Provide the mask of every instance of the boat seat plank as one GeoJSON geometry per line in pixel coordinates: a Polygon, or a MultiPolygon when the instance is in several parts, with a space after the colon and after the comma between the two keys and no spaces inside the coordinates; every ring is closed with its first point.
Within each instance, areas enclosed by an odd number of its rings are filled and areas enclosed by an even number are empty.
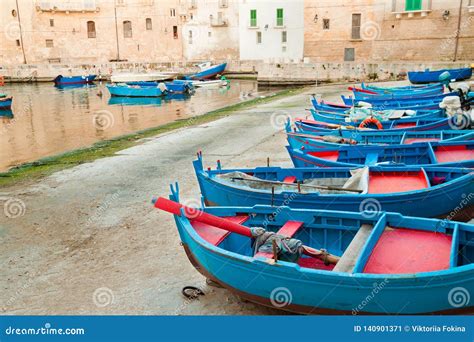
{"type": "MultiPolygon", "coordinates": [[[[293,237],[297,232],[303,225],[303,222],[297,221],[288,221],[281,227],[277,233],[277,234],[282,235],[288,237],[293,237]]],[[[272,258],[274,254],[270,253],[262,252],[257,252],[254,257],[272,258]]]]}
{"type": "Polygon", "coordinates": [[[403,144],[411,144],[419,142],[435,142],[441,140],[437,138],[409,138],[404,140],[403,139],[403,144]]]}
{"type": "MultiPolygon", "coordinates": [[[[191,224],[195,230],[199,235],[202,238],[211,244],[217,246],[231,233],[227,231],[204,223],[202,223],[191,219],[191,224]]],[[[250,218],[246,215],[237,215],[239,216],[225,217],[224,218],[235,223],[242,224],[250,218]]]]}
{"type": "Polygon", "coordinates": [[[345,272],[352,273],[357,260],[362,250],[374,227],[373,225],[363,224],[357,232],[349,245],[344,252],[342,256],[332,271],[339,272],[345,272]]]}
{"type": "Polygon", "coordinates": [[[438,163],[453,162],[474,159],[474,150],[469,149],[464,145],[459,145],[455,146],[438,146],[434,152],[438,163]]]}
{"type": "Polygon", "coordinates": [[[378,161],[378,157],[379,157],[378,153],[368,153],[365,160],[365,165],[375,165],[378,161]]]}
{"type": "Polygon", "coordinates": [[[434,271],[444,270],[450,268],[450,261],[452,245],[452,236],[437,232],[400,228],[385,229],[373,250],[364,268],[363,273],[379,274],[411,274],[434,271]]]}
{"type": "Polygon", "coordinates": [[[286,176],[283,180],[284,183],[293,183],[295,182],[297,178],[294,176],[286,176]]]}
{"type": "Polygon", "coordinates": [[[371,172],[369,175],[369,179],[368,194],[380,194],[411,191],[429,188],[429,183],[426,174],[421,170],[418,172],[371,172]]]}

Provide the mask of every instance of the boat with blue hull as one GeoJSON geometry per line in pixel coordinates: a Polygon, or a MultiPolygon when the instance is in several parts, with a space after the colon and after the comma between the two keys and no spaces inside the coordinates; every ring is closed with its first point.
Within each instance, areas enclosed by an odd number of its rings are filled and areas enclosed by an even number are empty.
{"type": "Polygon", "coordinates": [[[444,217],[449,214],[463,201],[463,210],[456,211],[456,220],[469,221],[474,215],[474,196],[466,200],[466,194],[474,193],[474,172],[467,168],[413,167],[384,167],[344,168],[296,168],[262,167],[251,169],[223,169],[219,161],[217,169],[207,170],[203,168],[202,155],[198,153],[198,158],[193,164],[203,199],[206,205],[219,206],[252,206],[260,204],[273,205],[277,207],[287,204],[293,208],[314,209],[325,209],[360,212],[367,201],[377,204],[377,210],[398,212],[404,215],[423,217],[444,217]]]}
{"type": "Polygon", "coordinates": [[[373,91],[381,94],[392,93],[396,93],[409,91],[413,91],[433,89],[438,89],[442,93],[444,89],[444,85],[440,83],[427,85],[422,85],[416,86],[412,85],[406,86],[388,87],[384,87],[376,85],[370,84],[361,83],[361,88],[364,89],[373,91]]]}
{"type": "Polygon", "coordinates": [[[459,93],[453,92],[451,93],[446,93],[441,95],[429,96],[424,96],[416,98],[404,99],[383,99],[365,98],[362,100],[355,99],[351,96],[347,97],[343,95],[340,95],[345,105],[358,105],[360,101],[370,103],[374,108],[395,109],[410,109],[414,110],[419,109],[439,109],[439,104],[445,97],[450,96],[459,96],[459,93]]]}
{"type": "Polygon", "coordinates": [[[14,97],[10,97],[4,96],[6,97],[0,97],[0,110],[10,110],[12,106],[13,98],[14,97]]]}
{"type": "Polygon", "coordinates": [[[449,80],[453,80],[457,81],[469,79],[472,77],[472,68],[460,68],[456,69],[443,69],[432,71],[428,69],[424,71],[414,71],[408,72],[408,78],[412,84],[423,84],[427,83],[438,82],[441,75],[446,72],[449,72],[450,76],[449,80]]]}
{"type": "Polygon", "coordinates": [[[474,130],[458,131],[454,130],[444,131],[409,132],[387,133],[382,131],[370,132],[359,132],[356,134],[344,134],[339,131],[331,134],[325,133],[318,134],[309,133],[293,132],[290,127],[287,127],[287,140],[290,146],[294,149],[298,149],[302,147],[317,148],[334,148],[343,145],[391,145],[412,144],[417,142],[440,141],[465,141],[474,140],[474,130]]]}
{"type": "Polygon", "coordinates": [[[383,212],[370,213],[365,211],[361,213],[321,210],[292,209],[288,207],[263,206],[245,207],[207,207],[199,210],[180,205],[177,186],[172,188],[170,200],[161,197],[154,201],[157,208],[173,214],[184,250],[193,266],[206,277],[245,299],[256,303],[297,313],[350,314],[409,314],[473,312],[473,299],[468,299],[462,307],[453,308],[451,298],[453,291],[461,285],[468,293],[474,291],[474,267],[470,261],[474,258],[474,226],[463,223],[405,216],[400,214],[383,212]],[[366,301],[373,296],[375,287],[378,293],[374,300],[366,301]]]}
{"type": "Polygon", "coordinates": [[[306,147],[299,149],[294,149],[289,146],[286,146],[295,167],[357,167],[377,165],[386,166],[408,166],[412,165],[423,166],[456,167],[462,167],[469,168],[474,167],[474,141],[466,141],[456,142],[421,142],[405,145],[355,145],[351,146],[343,145],[336,148],[312,148],[306,147]]]}
{"type": "MultiPolygon", "coordinates": [[[[422,131],[434,131],[455,129],[457,127],[464,128],[462,122],[457,122],[455,118],[435,119],[437,118],[419,120],[415,118],[411,120],[406,120],[403,122],[391,121],[382,126],[382,131],[387,132],[422,131]]],[[[354,126],[346,124],[336,124],[319,121],[303,119],[295,119],[295,125],[300,132],[316,132],[314,133],[327,132],[331,133],[337,130],[349,130],[353,132],[361,131],[374,130],[371,128],[358,128],[354,126]]]]}
{"type": "Polygon", "coordinates": [[[197,66],[199,66],[200,67],[201,71],[195,74],[189,75],[184,77],[184,79],[189,80],[195,80],[210,79],[214,78],[218,75],[222,75],[222,74],[225,70],[227,63],[224,63],[212,66],[211,63],[204,63],[197,66]]]}
{"type": "Polygon", "coordinates": [[[371,90],[361,88],[353,87],[349,87],[348,90],[352,91],[355,99],[363,101],[367,98],[368,99],[387,100],[391,100],[410,99],[427,96],[433,96],[443,94],[444,89],[440,88],[436,88],[423,90],[414,90],[398,91],[394,93],[384,92],[386,93],[381,93],[371,90]]]}
{"type": "Polygon", "coordinates": [[[143,87],[118,84],[107,84],[106,86],[112,96],[129,97],[159,97],[165,95],[159,87],[151,87],[147,86],[143,87]]]}
{"type": "Polygon", "coordinates": [[[67,77],[65,76],[59,75],[53,80],[56,86],[57,85],[66,85],[81,84],[85,84],[94,82],[94,81],[97,76],[98,75],[94,75],[74,76],[67,77]]]}
{"type": "MultiPolygon", "coordinates": [[[[174,80],[176,81],[168,82],[163,82],[165,85],[168,92],[173,93],[182,94],[186,93],[190,93],[194,91],[194,87],[191,81],[186,81],[174,80]]],[[[161,82],[145,81],[141,81],[139,82],[127,82],[126,84],[131,86],[150,87],[158,87],[160,83],[161,82]]]]}
{"type": "Polygon", "coordinates": [[[406,122],[413,122],[413,120],[436,119],[441,119],[446,117],[443,110],[435,111],[415,111],[411,115],[407,115],[402,111],[374,111],[376,110],[355,111],[351,113],[344,114],[327,112],[311,109],[310,112],[315,121],[319,121],[336,124],[342,124],[361,125],[366,118],[374,118],[384,127],[389,127],[393,122],[397,122],[399,124],[406,122]]]}

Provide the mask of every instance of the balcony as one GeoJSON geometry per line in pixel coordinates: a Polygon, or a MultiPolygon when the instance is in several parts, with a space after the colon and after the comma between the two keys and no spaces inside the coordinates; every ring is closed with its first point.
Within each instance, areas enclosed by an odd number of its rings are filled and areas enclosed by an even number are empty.
{"type": "Polygon", "coordinates": [[[37,1],[35,6],[37,11],[42,12],[63,12],[67,13],[76,12],[82,13],[89,12],[98,12],[101,10],[97,5],[95,0],[71,1],[37,1]]]}
{"type": "Polygon", "coordinates": [[[219,14],[215,19],[213,15],[210,15],[210,26],[213,27],[224,27],[228,26],[228,20],[223,18],[221,14],[219,14]]]}
{"type": "Polygon", "coordinates": [[[425,17],[431,12],[432,4],[432,0],[425,0],[421,1],[421,8],[413,10],[407,10],[405,6],[406,6],[406,0],[392,0],[392,8],[391,12],[395,15],[398,20],[404,17],[411,18],[416,16],[425,17]]]}

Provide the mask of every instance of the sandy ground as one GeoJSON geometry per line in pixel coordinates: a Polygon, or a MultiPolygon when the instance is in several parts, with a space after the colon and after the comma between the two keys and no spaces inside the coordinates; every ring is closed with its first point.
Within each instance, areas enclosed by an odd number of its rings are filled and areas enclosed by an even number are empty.
{"type": "Polygon", "coordinates": [[[206,285],[205,280],[189,263],[181,246],[172,216],[154,209],[150,200],[156,195],[168,195],[170,182],[180,181],[182,200],[199,199],[199,191],[191,163],[197,151],[202,150],[206,166],[215,167],[215,160],[220,159],[225,167],[253,167],[265,164],[268,156],[272,165],[292,166],[285,149],[284,116],[288,113],[294,117],[307,115],[303,110],[310,106],[308,95],[315,92],[325,94],[326,99],[332,100],[348,86],[334,85],[309,90],[305,93],[249,109],[208,124],[179,130],[147,140],[144,144],[123,151],[112,157],[99,160],[57,173],[35,184],[1,190],[0,197],[4,204],[10,198],[10,212],[0,213],[0,262],[1,266],[0,289],[0,306],[5,314],[81,314],[133,314],[174,315],[207,314],[272,314],[277,312],[245,302],[222,289],[206,285]],[[206,294],[198,300],[188,302],[181,294],[181,289],[188,285],[201,287],[206,294]]]}

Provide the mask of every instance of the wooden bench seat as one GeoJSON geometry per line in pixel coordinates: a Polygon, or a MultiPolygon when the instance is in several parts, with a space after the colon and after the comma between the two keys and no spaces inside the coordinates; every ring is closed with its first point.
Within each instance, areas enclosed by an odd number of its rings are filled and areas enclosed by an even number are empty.
{"type": "Polygon", "coordinates": [[[374,227],[373,225],[363,224],[357,232],[349,245],[344,252],[342,256],[332,271],[339,272],[343,272],[352,273],[357,260],[362,250],[374,227]]]}

